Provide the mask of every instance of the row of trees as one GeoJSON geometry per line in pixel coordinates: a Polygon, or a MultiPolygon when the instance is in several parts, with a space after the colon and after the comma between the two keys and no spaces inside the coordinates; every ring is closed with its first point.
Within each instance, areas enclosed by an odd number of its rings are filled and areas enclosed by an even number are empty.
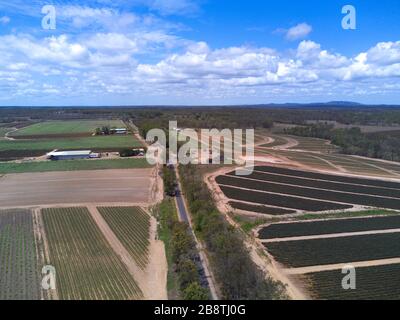
{"type": "Polygon", "coordinates": [[[237,230],[229,224],[215,206],[211,195],[206,185],[203,181],[199,166],[189,165],[187,166],[179,166],[180,174],[182,178],[183,188],[192,214],[195,231],[205,243],[212,267],[218,282],[222,295],[221,299],[232,300],[265,300],[286,298],[284,287],[281,283],[277,283],[270,278],[266,279],[264,274],[251,259],[248,251],[244,243],[243,235],[237,230]]]}
{"type": "MultiPolygon", "coordinates": [[[[207,283],[204,279],[199,256],[194,240],[187,224],[179,221],[178,222],[176,210],[172,198],[168,198],[160,205],[159,212],[159,218],[161,227],[160,234],[166,244],[168,258],[172,264],[169,272],[172,272],[174,277],[178,285],[179,297],[185,300],[205,300],[209,299],[209,292],[207,287],[207,283]]],[[[163,180],[165,188],[168,188],[170,183],[176,184],[175,176],[170,169],[164,168],[163,180]]]]}
{"type": "Polygon", "coordinates": [[[356,127],[349,129],[334,129],[333,125],[315,124],[314,125],[302,126],[286,129],[285,133],[293,135],[326,139],[332,141],[332,143],[340,147],[343,153],[347,154],[363,156],[388,160],[393,161],[400,161],[400,131],[392,131],[377,133],[363,133],[360,129],[356,127]]]}

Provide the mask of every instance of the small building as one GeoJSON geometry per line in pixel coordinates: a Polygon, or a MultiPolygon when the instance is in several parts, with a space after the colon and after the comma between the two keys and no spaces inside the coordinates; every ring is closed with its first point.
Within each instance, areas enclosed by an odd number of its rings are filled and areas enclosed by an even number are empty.
{"type": "Polygon", "coordinates": [[[81,151],[54,151],[47,154],[47,158],[51,160],[65,160],[84,159],[89,159],[93,157],[92,155],[93,155],[91,150],[85,150],[81,151]]]}
{"type": "Polygon", "coordinates": [[[115,134],[127,134],[128,132],[127,128],[113,128],[109,130],[112,132],[110,133],[115,134]]]}

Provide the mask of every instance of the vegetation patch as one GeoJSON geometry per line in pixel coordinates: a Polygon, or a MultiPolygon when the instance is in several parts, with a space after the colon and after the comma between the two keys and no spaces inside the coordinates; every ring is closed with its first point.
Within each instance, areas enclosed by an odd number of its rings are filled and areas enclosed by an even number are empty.
{"type": "Polygon", "coordinates": [[[376,266],[357,268],[357,281],[355,290],[344,290],[342,286],[343,275],[341,270],[327,271],[308,274],[302,277],[310,294],[313,299],[324,300],[400,300],[400,294],[400,268],[400,264],[391,264],[393,265],[376,266]]]}
{"type": "Polygon", "coordinates": [[[139,207],[100,207],[98,209],[101,215],[124,246],[135,260],[139,267],[144,270],[147,266],[149,260],[149,256],[148,248],[150,243],[149,240],[150,216],[139,207]]]}
{"type": "Polygon", "coordinates": [[[10,210],[0,211],[0,300],[41,300],[41,267],[38,262],[33,226],[32,214],[30,210],[23,210],[10,210]]]}
{"type": "Polygon", "coordinates": [[[37,123],[20,129],[12,134],[14,136],[21,136],[44,135],[59,135],[75,133],[75,134],[88,133],[95,133],[96,128],[106,126],[111,127],[126,128],[123,122],[119,120],[73,120],[71,121],[49,121],[37,123]]]}
{"type": "Polygon", "coordinates": [[[189,204],[189,208],[193,218],[195,229],[199,236],[205,243],[213,271],[217,279],[222,296],[221,299],[231,300],[256,299],[283,299],[287,298],[283,285],[276,282],[264,274],[251,259],[250,254],[244,243],[243,234],[228,223],[214,205],[213,199],[205,183],[199,169],[191,164],[187,166],[180,166],[180,176],[182,177],[184,192],[189,204]]]}
{"type": "Polygon", "coordinates": [[[277,216],[296,213],[296,211],[287,210],[273,207],[254,205],[249,204],[241,202],[230,201],[229,204],[232,208],[245,211],[264,214],[269,215],[279,215],[277,216]]]}
{"type": "Polygon", "coordinates": [[[0,162],[0,173],[3,174],[19,173],[34,172],[69,171],[89,170],[122,169],[144,168],[151,167],[145,159],[114,159],[110,160],[80,160],[58,161],[22,162],[24,163],[6,162],[0,162]]]}
{"type": "Polygon", "coordinates": [[[391,209],[400,209],[400,199],[395,199],[373,195],[362,195],[356,194],[357,190],[355,187],[352,193],[347,193],[300,186],[294,186],[283,184],[279,184],[274,182],[249,180],[249,179],[224,176],[219,176],[216,180],[219,184],[236,187],[254,190],[255,191],[263,191],[295,196],[328,201],[346,203],[350,204],[391,209]]]}
{"type": "Polygon", "coordinates": [[[55,208],[53,209],[45,209],[42,213],[49,246],[50,264],[56,268],[57,290],[60,299],[65,300],[129,300],[142,298],[142,292],[118,256],[113,250],[96,225],[89,212],[86,208],[55,208]]]}
{"type": "Polygon", "coordinates": [[[280,195],[271,193],[240,189],[226,186],[219,186],[227,198],[240,201],[252,202],[254,203],[272,206],[282,207],[313,212],[336,210],[343,210],[352,208],[353,206],[349,205],[345,205],[329,202],[307,199],[291,196],[280,195]]]}
{"type": "Polygon", "coordinates": [[[306,222],[304,222],[273,224],[260,230],[259,234],[259,238],[264,239],[268,239],[292,237],[331,234],[369,231],[374,230],[379,230],[400,229],[400,215],[393,216],[370,218],[361,218],[347,219],[329,220],[306,222]]]}
{"type": "Polygon", "coordinates": [[[400,233],[391,233],[389,234],[375,234],[324,239],[302,240],[296,241],[274,242],[265,244],[267,249],[278,261],[287,266],[292,267],[303,267],[310,266],[356,262],[383,259],[396,258],[400,256],[400,248],[397,244],[400,240],[400,233]]]}

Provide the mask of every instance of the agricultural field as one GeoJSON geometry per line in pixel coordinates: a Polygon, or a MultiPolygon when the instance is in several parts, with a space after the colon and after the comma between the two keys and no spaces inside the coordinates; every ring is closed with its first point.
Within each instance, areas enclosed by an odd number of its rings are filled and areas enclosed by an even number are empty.
{"type": "Polygon", "coordinates": [[[270,206],[294,209],[298,210],[314,212],[349,209],[354,206],[349,205],[345,205],[329,202],[308,199],[291,196],[281,195],[272,193],[253,191],[229,187],[230,186],[219,185],[222,191],[228,199],[243,201],[270,206]]]}
{"type": "Polygon", "coordinates": [[[378,299],[383,300],[400,300],[400,264],[394,264],[392,265],[376,266],[357,268],[357,285],[356,290],[343,290],[341,285],[343,278],[341,270],[326,271],[307,274],[302,277],[308,291],[313,299],[322,300],[374,300],[378,299]]]}
{"type": "Polygon", "coordinates": [[[400,189],[400,182],[396,182],[374,179],[370,179],[356,178],[345,176],[325,174],[319,173],[317,172],[303,171],[283,168],[279,167],[262,166],[254,167],[256,171],[279,174],[312,179],[345,183],[363,185],[381,187],[385,188],[400,189]]]}
{"type": "Polygon", "coordinates": [[[86,208],[55,208],[42,210],[42,214],[49,248],[50,263],[56,268],[57,286],[57,292],[60,299],[67,300],[101,300],[105,299],[112,300],[124,300],[141,299],[143,295],[137,284],[121,260],[111,247],[99,229],[86,208]]]}
{"type": "MultiPolygon", "coordinates": [[[[248,179],[253,179],[257,181],[263,181],[279,183],[297,186],[308,187],[329,190],[346,192],[370,195],[383,196],[389,197],[400,198],[400,189],[383,188],[371,186],[365,186],[358,184],[349,184],[313,179],[296,177],[287,175],[275,174],[264,172],[259,172],[257,171],[245,177],[248,179]]],[[[235,176],[235,172],[230,172],[227,176],[235,176]]]]}
{"type": "Polygon", "coordinates": [[[274,182],[262,181],[258,181],[249,179],[224,176],[220,176],[215,180],[221,185],[229,186],[248,189],[254,191],[259,191],[275,193],[301,197],[311,199],[328,201],[344,203],[352,205],[358,205],[370,207],[374,207],[400,210],[400,198],[395,199],[386,197],[381,197],[374,195],[361,195],[357,194],[357,188],[354,186],[352,193],[347,193],[336,191],[325,190],[315,187],[293,186],[274,182]]]}
{"type": "Polygon", "coordinates": [[[296,211],[288,210],[272,207],[256,205],[249,204],[241,202],[236,202],[232,201],[228,203],[232,208],[245,211],[263,214],[272,215],[284,215],[296,213],[296,211]]]}
{"type": "Polygon", "coordinates": [[[287,136],[295,140],[299,143],[295,146],[288,149],[306,150],[304,151],[323,153],[333,153],[338,152],[339,148],[331,144],[330,143],[329,141],[320,139],[304,137],[296,136],[287,136]]]}
{"type": "Polygon", "coordinates": [[[0,206],[8,207],[31,206],[38,206],[59,204],[118,203],[137,203],[142,204],[148,202],[150,197],[151,175],[153,169],[149,168],[147,169],[130,169],[75,171],[61,172],[43,172],[29,173],[7,174],[1,177],[0,182],[0,206]]]}
{"type": "Polygon", "coordinates": [[[95,129],[105,126],[126,128],[125,124],[119,120],[76,120],[74,121],[50,121],[37,123],[24,127],[12,132],[10,139],[0,139],[0,161],[8,161],[23,158],[42,156],[53,150],[91,150],[95,152],[106,152],[119,151],[122,149],[129,149],[142,146],[133,134],[119,135],[93,136],[95,129]]]}
{"type": "Polygon", "coordinates": [[[289,267],[302,267],[357,262],[384,259],[396,258],[400,257],[400,247],[398,244],[400,240],[400,233],[389,233],[387,234],[373,234],[332,238],[324,238],[308,240],[288,241],[275,242],[265,243],[266,250],[273,255],[277,261],[289,267]]]}
{"type": "Polygon", "coordinates": [[[112,127],[125,128],[125,124],[119,120],[77,120],[75,121],[49,121],[37,123],[20,129],[14,132],[11,136],[19,137],[23,136],[56,135],[64,135],[84,133],[93,133],[96,128],[100,128],[104,126],[112,127]]]}
{"type": "Polygon", "coordinates": [[[265,148],[272,148],[285,145],[288,143],[288,140],[281,136],[277,135],[268,135],[269,137],[273,139],[274,140],[270,143],[265,144],[260,146],[260,147],[265,148]]]}
{"type": "Polygon", "coordinates": [[[128,159],[84,160],[56,161],[48,161],[26,162],[19,163],[13,162],[8,162],[0,163],[0,174],[22,173],[35,172],[73,171],[92,170],[121,169],[125,169],[146,168],[150,167],[146,159],[140,158],[136,159],[128,159]]]}
{"type": "Polygon", "coordinates": [[[0,141],[0,151],[5,151],[28,150],[26,151],[45,150],[50,151],[55,149],[62,150],[74,149],[75,150],[80,150],[84,149],[109,151],[118,150],[125,148],[132,148],[142,146],[133,135],[111,135],[109,136],[97,136],[89,137],[71,138],[49,139],[18,140],[4,140],[0,141]]]}
{"type": "Polygon", "coordinates": [[[20,210],[0,210],[0,300],[41,300],[41,270],[42,266],[39,262],[37,256],[37,249],[34,235],[32,214],[30,210],[18,209],[20,210]]]}
{"type": "Polygon", "coordinates": [[[98,210],[111,229],[124,246],[135,260],[141,269],[145,270],[149,261],[149,253],[148,249],[150,242],[149,240],[150,216],[139,207],[100,207],[98,210]]]}
{"type": "Polygon", "coordinates": [[[306,236],[332,234],[346,233],[353,232],[359,232],[375,230],[381,230],[400,229],[400,215],[393,216],[384,217],[364,218],[343,219],[333,220],[323,220],[307,222],[297,222],[272,224],[264,228],[259,231],[259,238],[263,240],[268,239],[282,238],[306,236]]]}

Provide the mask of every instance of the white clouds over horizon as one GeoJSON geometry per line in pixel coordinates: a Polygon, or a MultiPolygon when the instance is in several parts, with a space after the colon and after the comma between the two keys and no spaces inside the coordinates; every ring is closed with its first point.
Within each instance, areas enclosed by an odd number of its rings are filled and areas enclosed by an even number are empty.
{"type": "MultiPolygon", "coordinates": [[[[352,56],[325,49],[323,45],[311,40],[304,40],[312,31],[312,27],[306,23],[301,23],[287,30],[280,30],[289,41],[299,41],[295,48],[287,50],[245,45],[215,48],[205,41],[195,41],[179,35],[179,25],[166,19],[161,15],[193,13],[198,9],[196,2],[187,0],[136,0],[138,4],[146,5],[152,10],[160,12],[161,16],[150,13],[141,14],[120,10],[117,6],[101,7],[80,6],[75,4],[60,6],[58,10],[58,18],[66,28],[52,34],[39,32],[31,34],[16,32],[0,35],[0,102],[46,98],[51,97],[62,102],[72,96],[85,101],[91,97],[132,98],[144,98],[148,101],[167,99],[165,104],[175,101],[200,103],[206,99],[224,102],[238,99],[272,99],[276,97],[295,97],[310,98],[321,95],[327,97],[367,95],[400,94],[400,41],[381,42],[352,56]]],[[[136,102],[128,99],[127,104],[136,102]]]]}

